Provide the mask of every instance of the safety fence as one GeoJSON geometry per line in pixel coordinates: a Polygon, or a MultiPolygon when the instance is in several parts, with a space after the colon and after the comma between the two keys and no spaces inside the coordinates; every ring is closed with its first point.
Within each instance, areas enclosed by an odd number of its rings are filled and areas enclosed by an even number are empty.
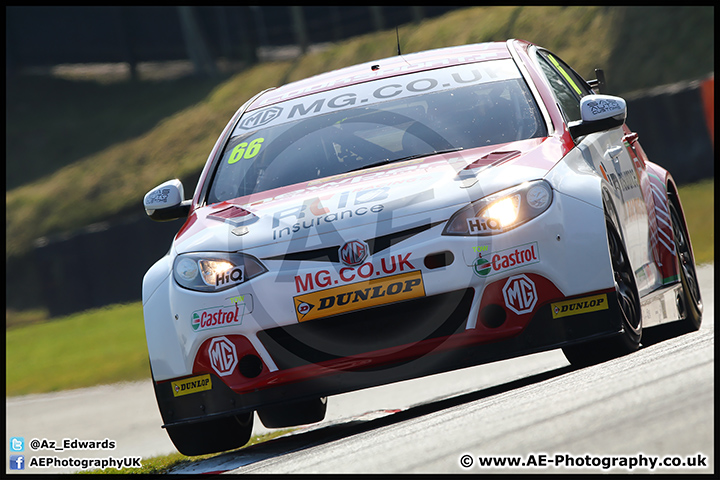
{"type": "Polygon", "coordinates": [[[231,6],[11,6],[6,8],[6,70],[10,73],[33,67],[48,67],[61,64],[110,63],[127,63],[134,73],[138,63],[192,60],[198,73],[208,73],[205,68],[221,59],[254,63],[259,60],[259,50],[268,48],[293,45],[304,51],[311,45],[333,42],[376,31],[384,30],[438,16],[461,7],[457,6],[260,6],[235,5],[231,6]]]}
{"type": "Polygon", "coordinates": [[[639,135],[639,139],[650,160],[668,169],[676,182],[683,184],[714,177],[714,74],[705,79],[662,86],[633,95],[625,95],[628,105],[628,114],[627,125],[639,135]]]}

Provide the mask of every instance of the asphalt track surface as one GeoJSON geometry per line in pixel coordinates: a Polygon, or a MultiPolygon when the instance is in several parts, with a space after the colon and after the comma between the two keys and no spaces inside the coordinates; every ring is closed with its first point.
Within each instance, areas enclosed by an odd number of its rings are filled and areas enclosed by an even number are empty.
{"type": "MultiPolygon", "coordinates": [[[[199,461],[174,473],[230,472],[235,473],[614,473],[714,473],[714,266],[699,268],[704,307],[703,324],[700,331],[644,345],[637,353],[583,369],[572,369],[559,350],[342,395],[329,398],[327,420],[265,443],[199,461]],[[673,461],[674,457],[695,467],[647,467],[653,459],[673,461]],[[525,467],[479,466],[483,462],[498,461],[525,461],[525,467]],[[630,462],[641,462],[630,470],[630,462]],[[603,468],[615,461],[615,468],[603,468]]],[[[48,456],[63,458],[151,457],[176,451],[164,431],[149,381],[11,398],[6,403],[8,453],[10,437],[22,437],[26,440],[25,458],[48,456]],[[64,438],[84,440],[114,440],[117,446],[113,450],[85,451],[29,450],[30,439],[53,440],[60,444],[64,438]]],[[[78,468],[25,468],[26,473],[70,473],[78,468]]],[[[255,433],[268,432],[256,418],[255,433]]]]}

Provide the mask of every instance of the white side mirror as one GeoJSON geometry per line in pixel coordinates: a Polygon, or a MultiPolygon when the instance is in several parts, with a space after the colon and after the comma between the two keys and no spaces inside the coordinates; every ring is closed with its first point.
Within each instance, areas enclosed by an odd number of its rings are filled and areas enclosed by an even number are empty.
{"type": "Polygon", "coordinates": [[[575,138],[589,134],[608,130],[622,126],[627,118],[627,108],[625,100],[619,97],[607,95],[587,95],[581,99],[580,105],[581,113],[581,120],[569,123],[568,125],[571,135],[575,138]]]}
{"type": "Polygon", "coordinates": [[[627,116],[627,109],[625,100],[619,97],[607,95],[589,95],[581,98],[581,115],[582,121],[589,121],[591,122],[611,118],[615,118],[625,120],[627,116]]]}
{"type": "Polygon", "coordinates": [[[173,179],[162,184],[148,192],[143,199],[143,204],[147,214],[151,219],[159,221],[172,220],[185,216],[189,213],[190,201],[184,201],[184,189],[182,183],[177,179],[173,179]]]}

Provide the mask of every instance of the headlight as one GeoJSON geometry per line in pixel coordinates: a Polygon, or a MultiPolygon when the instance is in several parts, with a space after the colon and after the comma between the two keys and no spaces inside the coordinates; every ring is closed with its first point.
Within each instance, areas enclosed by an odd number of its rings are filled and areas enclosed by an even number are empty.
{"type": "Polygon", "coordinates": [[[521,225],[543,213],[552,203],[553,194],[550,186],[544,179],[525,183],[483,198],[470,204],[454,214],[448,222],[443,232],[444,235],[483,236],[499,234],[521,225]]]}
{"type": "Polygon", "coordinates": [[[267,271],[265,267],[256,259],[247,255],[236,253],[200,252],[178,255],[174,260],[173,272],[176,282],[183,287],[196,291],[211,292],[221,291],[241,284],[267,271]]]}

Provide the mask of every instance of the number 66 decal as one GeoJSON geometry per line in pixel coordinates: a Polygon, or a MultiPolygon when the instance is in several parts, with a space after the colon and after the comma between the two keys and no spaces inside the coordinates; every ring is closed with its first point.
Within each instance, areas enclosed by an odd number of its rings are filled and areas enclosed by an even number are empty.
{"type": "Polygon", "coordinates": [[[243,158],[246,159],[250,159],[258,154],[264,140],[264,138],[258,138],[253,140],[248,144],[247,142],[243,142],[234,147],[228,160],[228,164],[233,164],[243,158]]]}

